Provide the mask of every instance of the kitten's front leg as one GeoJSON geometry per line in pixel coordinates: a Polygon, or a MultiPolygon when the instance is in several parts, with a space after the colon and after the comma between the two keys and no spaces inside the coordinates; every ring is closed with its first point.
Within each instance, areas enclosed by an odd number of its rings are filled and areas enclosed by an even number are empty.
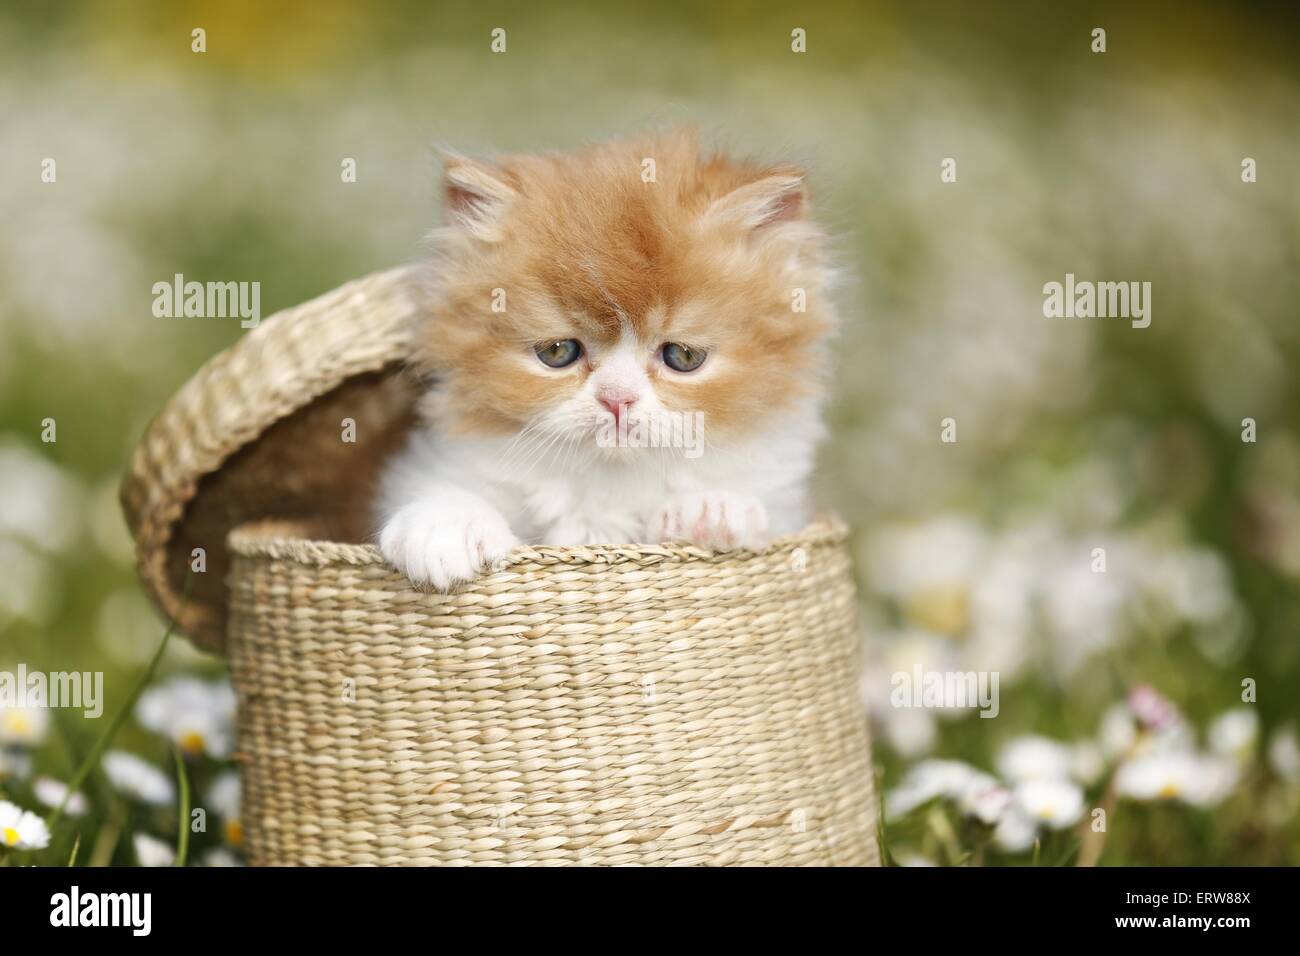
{"type": "Polygon", "coordinates": [[[703,547],[724,551],[738,548],[757,549],[765,545],[769,538],[768,516],[763,504],[756,496],[727,492],[696,492],[676,495],[651,515],[647,525],[648,536],[654,541],[683,541],[703,547]]]}
{"type": "Polygon", "coordinates": [[[435,485],[422,490],[420,499],[395,509],[383,522],[378,545],[385,559],[417,584],[429,583],[438,590],[447,591],[459,583],[471,581],[484,569],[505,557],[519,542],[500,513],[479,496],[452,485],[435,485]]]}

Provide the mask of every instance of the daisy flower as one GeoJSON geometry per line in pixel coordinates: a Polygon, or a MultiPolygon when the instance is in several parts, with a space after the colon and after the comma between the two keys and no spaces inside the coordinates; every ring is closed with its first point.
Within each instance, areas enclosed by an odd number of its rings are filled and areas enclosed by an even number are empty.
{"type": "Polygon", "coordinates": [[[1269,742],[1268,753],[1269,764],[1277,775],[1283,779],[1295,783],[1300,782],[1300,741],[1297,737],[1296,729],[1291,725],[1274,732],[1269,742]]]}
{"type": "Polygon", "coordinates": [[[79,817],[85,814],[88,808],[86,797],[81,792],[69,793],[69,788],[62,782],[47,776],[36,777],[32,784],[33,793],[40,802],[50,808],[64,807],[64,812],[70,817],[79,817]]]}
{"type": "Polygon", "coordinates": [[[1116,704],[1109,707],[1102,718],[1098,736],[1098,743],[1104,757],[1110,760],[1120,759],[1130,753],[1137,741],[1138,728],[1132,713],[1127,704],[1116,704]]]}
{"type": "Polygon", "coordinates": [[[35,814],[7,801],[0,801],[0,847],[13,850],[43,849],[49,844],[50,834],[43,820],[35,814]]]}
{"type": "Polygon", "coordinates": [[[981,777],[972,781],[958,800],[958,807],[965,814],[989,825],[998,823],[1013,803],[1013,793],[992,778],[981,777]]]}
{"type": "Polygon", "coordinates": [[[158,806],[169,806],[175,799],[175,790],[173,781],[158,769],[135,755],[122,751],[108,751],[103,757],[102,766],[111,784],[120,792],[147,804],[158,806]]]}
{"type": "Polygon", "coordinates": [[[928,632],[951,635],[964,631],[969,623],[971,583],[987,545],[984,533],[972,520],[957,516],[943,516],[918,525],[899,525],[884,529],[868,544],[867,561],[872,571],[870,578],[876,590],[898,601],[908,622],[928,632]]]}
{"type": "Polygon", "coordinates": [[[888,794],[886,801],[888,815],[892,818],[904,815],[936,798],[960,799],[971,787],[981,785],[990,778],[972,766],[961,761],[949,760],[925,760],[910,768],[899,786],[888,794]]]}
{"type": "Polygon", "coordinates": [[[230,685],[224,681],[209,682],[187,677],[179,677],[143,692],[136,706],[135,715],[141,725],[171,741],[185,754],[192,757],[207,755],[220,759],[228,758],[232,748],[235,711],[235,697],[230,685]]]}
{"type": "Polygon", "coordinates": [[[1014,795],[1017,806],[1031,818],[1050,829],[1059,830],[1071,826],[1082,817],[1084,810],[1084,795],[1082,789],[1076,784],[1067,780],[1034,779],[1024,782],[1015,788],[1014,795]]]}
{"type": "Polygon", "coordinates": [[[212,809],[224,822],[224,834],[226,841],[238,847],[243,841],[243,828],[240,818],[240,781],[238,773],[234,771],[228,771],[219,775],[210,785],[207,796],[208,802],[212,809]]]}
{"type": "Polygon", "coordinates": [[[176,862],[176,851],[166,842],[144,833],[136,833],[133,837],[133,844],[136,858],[139,865],[143,867],[170,867],[176,862]]]}
{"type": "Polygon", "coordinates": [[[1074,764],[1074,754],[1069,746],[1041,736],[1028,735],[1013,739],[1002,747],[996,758],[996,767],[1001,776],[1013,784],[1039,779],[1058,780],[1070,778],[1074,764]]]}
{"type": "Polygon", "coordinates": [[[1163,731],[1171,729],[1183,722],[1181,715],[1174,704],[1148,684],[1135,686],[1129,693],[1128,702],[1130,710],[1139,723],[1145,728],[1156,731],[1163,731]]]}
{"type": "Polygon", "coordinates": [[[1248,761],[1252,755],[1259,735],[1259,722],[1257,713],[1252,707],[1241,707],[1221,713],[1210,724],[1207,731],[1208,746],[1214,753],[1236,759],[1242,762],[1248,761]]]}
{"type": "Polygon", "coordinates": [[[1071,749],[1071,774],[1074,779],[1086,785],[1090,785],[1097,782],[1106,770],[1106,760],[1101,747],[1089,741],[1085,741],[1075,744],[1071,749]]]}
{"type": "Polygon", "coordinates": [[[1042,829],[1060,830],[1071,826],[1081,818],[1085,809],[1083,791],[1077,784],[1065,779],[1031,779],[1015,787],[1011,801],[998,821],[993,833],[993,844],[1004,852],[1017,853],[1026,852],[1032,848],[1042,829]]]}
{"type": "Polygon", "coordinates": [[[1033,846],[1038,834],[1038,823],[1019,804],[1013,803],[999,820],[993,834],[992,840],[994,845],[1005,852],[1016,853],[1025,852],[1033,846]]]}
{"type": "Polygon", "coordinates": [[[1116,773],[1115,781],[1116,791],[1121,796],[1140,801],[1175,800],[1194,806],[1207,807],[1221,802],[1237,783],[1239,773],[1234,760],[1218,756],[1204,756],[1186,751],[1153,752],[1122,764],[1116,773]]]}
{"type": "Polygon", "coordinates": [[[917,708],[891,708],[882,714],[882,735],[888,742],[892,748],[905,758],[916,758],[932,750],[937,737],[937,726],[934,716],[927,711],[917,708]]]}
{"type": "Polygon", "coordinates": [[[49,711],[45,708],[19,707],[0,705],[0,745],[13,745],[31,747],[41,744],[47,734],[49,723],[49,711]]]}

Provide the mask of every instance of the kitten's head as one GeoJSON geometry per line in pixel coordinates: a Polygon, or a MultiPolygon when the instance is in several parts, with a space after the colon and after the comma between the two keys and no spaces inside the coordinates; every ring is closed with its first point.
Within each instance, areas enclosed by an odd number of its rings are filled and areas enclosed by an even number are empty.
{"type": "Polygon", "coordinates": [[[823,344],[833,324],[820,232],[810,220],[803,173],[791,165],[766,166],[700,155],[693,134],[678,134],[605,145],[567,154],[514,156],[490,163],[445,156],[445,227],[435,232],[435,306],[419,342],[421,364],[437,376],[431,411],[443,428],[481,436],[529,434],[560,447],[597,447],[620,417],[629,429],[657,417],[702,413],[705,438],[710,445],[761,433],[777,416],[819,393],[823,344]]]}

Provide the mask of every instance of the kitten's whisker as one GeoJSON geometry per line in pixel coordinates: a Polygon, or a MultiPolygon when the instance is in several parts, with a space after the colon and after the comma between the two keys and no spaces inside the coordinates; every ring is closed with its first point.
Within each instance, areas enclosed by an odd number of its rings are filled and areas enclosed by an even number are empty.
{"type": "Polygon", "coordinates": [[[518,433],[514,437],[506,448],[499,454],[498,461],[503,465],[508,464],[517,450],[525,449],[533,439],[537,431],[543,427],[544,423],[540,418],[530,422],[518,433]]]}
{"type": "Polygon", "coordinates": [[[546,435],[541,436],[533,445],[529,458],[524,466],[523,470],[530,473],[545,461],[549,450],[562,438],[564,433],[558,430],[552,430],[547,440],[543,441],[546,435]]]}

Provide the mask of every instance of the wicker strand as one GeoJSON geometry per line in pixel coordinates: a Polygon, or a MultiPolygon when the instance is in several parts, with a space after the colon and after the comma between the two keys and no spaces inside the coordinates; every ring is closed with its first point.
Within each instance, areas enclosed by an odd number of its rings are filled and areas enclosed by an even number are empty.
{"type": "Polygon", "coordinates": [[[720,554],[678,547],[520,549],[505,567],[448,596],[415,591],[368,547],[304,540],[281,523],[237,530],[232,536],[230,664],[240,704],[239,752],[244,764],[244,816],[251,862],[264,865],[427,865],[876,864],[875,807],[864,715],[857,699],[853,588],[840,525],[821,524],[759,553],[720,554]]]}

